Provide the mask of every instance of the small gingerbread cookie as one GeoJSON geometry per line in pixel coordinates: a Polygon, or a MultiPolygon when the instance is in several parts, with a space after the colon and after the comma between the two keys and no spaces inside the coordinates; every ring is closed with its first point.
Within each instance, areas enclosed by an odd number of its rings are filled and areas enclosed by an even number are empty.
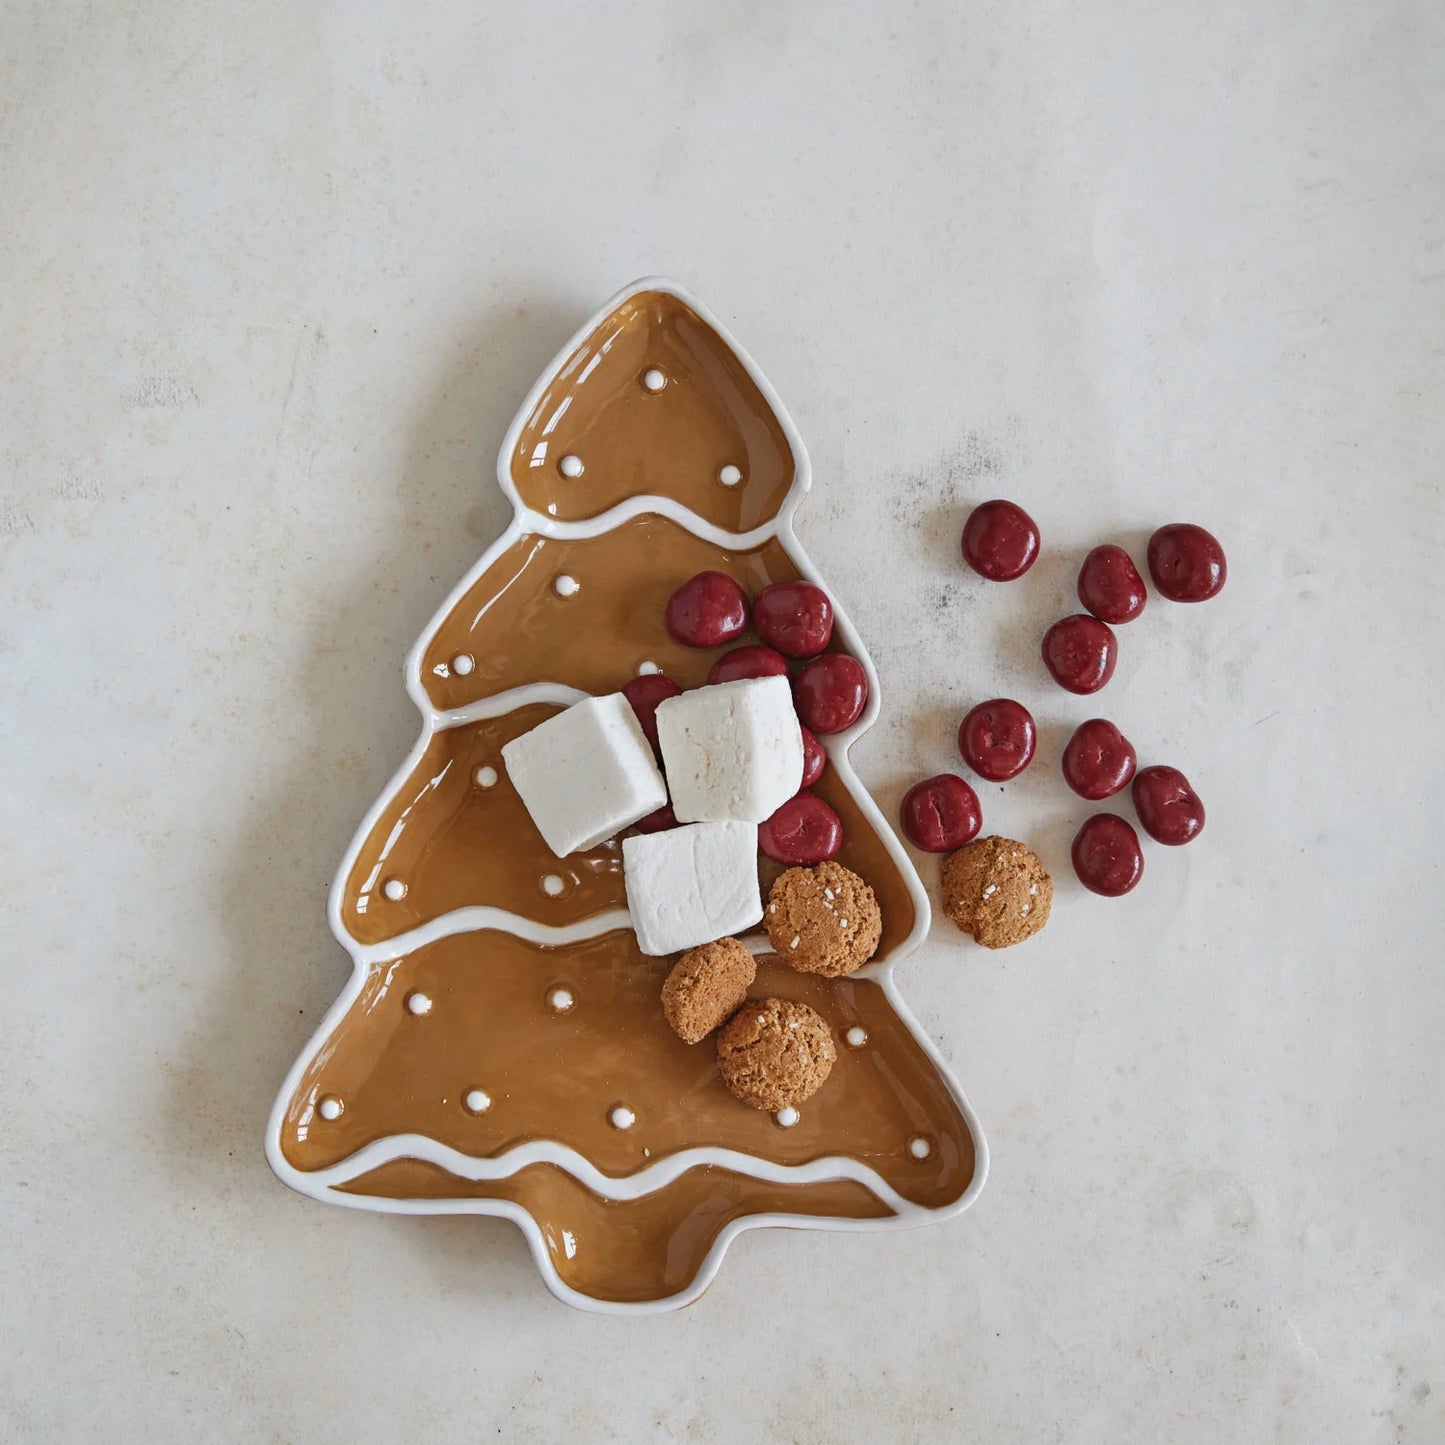
{"type": "Polygon", "coordinates": [[[775,1111],[796,1106],[812,1096],[826,1080],[836,1058],[836,1047],[826,1021],[805,1003],[769,997],[745,1003],[718,1035],[717,1052],[719,1070],[725,1086],[739,1101],[761,1110],[775,1111]]]}
{"type": "Polygon", "coordinates": [[[997,835],[976,839],[949,854],[942,867],[943,911],[962,929],[987,948],[1003,948],[1025,940],[1041,930],[1049,918],[1053,882],[1035,853],[1022,843],[997,835]]]}
{"type": "Polygon", "coordinates": [[[792,867],[779,876],[771,887],[765,921],[770,940],[781,960],[798,971],[831,976],[848,975],[863,965],[876,952],[881,936],[881,913],[873,890],[862,878],[831,860],[813,867],[792,867]]]}
{"type": "Polygon", "coordinates": [[[682,955],[669,974],[662,988],[662,1008],[668,1023],[684,1042],[695,1044],[727,1020],[743,1002],[756,974],[755,960],[749,949],[737,939],[726,938],[687,951],[682,955]]]}

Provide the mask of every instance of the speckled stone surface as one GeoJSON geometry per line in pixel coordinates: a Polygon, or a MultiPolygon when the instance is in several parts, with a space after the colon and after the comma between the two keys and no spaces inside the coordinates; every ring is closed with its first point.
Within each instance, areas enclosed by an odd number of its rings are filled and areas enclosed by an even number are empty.
{"type": "Polygon", "coordinates": [[[717,4],[99,5],[0,4],[0,862],[6,1031],[0,1051],[0,1440],[544,1440],[1437,1441],[1445,1437],[1445,1198],[1440,705],[1445,624],[1440,598],[1445,42],[1435,5],[921,3],[910,7],[717,4]],[[570,1312],[546,1295],[515,1228],[497,1220],[387,1218],[310,1204],[271,1179],[260,1146],[271,1095],[347,971],[323,919],[324,892],[351,831],[415,736],[399,664],[425,619],[506,517],[491,466],[507,418],[553,350],[613,289],[649,270],[674,274],[732,325],[793,409],[816,464],[798,531],[870,644],[886,693],[883,719],[854,756],[888,809],[916,778],[955,764],[951,732],[973,701],[1011,694],[1039,719],[1039,757],[1017,783],[981,788],[987,830],[1029,840],[1059,883],[1048,930],[1023,948],[990,954],[939,922],[902,988],[958,1072],[991,1138],[993,1176],[971,1214],[909,1235],[749,1235],[699,1305],[656,1321],[611,1321],[570,1312]],[[1226,591],[1193,609],[1152,598],[1103,694],[1075,699],[1051,685],[1037,652],[1088,547],[1182,519],[1206,524],[1230,551],[1226,591]],[[1069,875],[1068,841],[1088,810],[1057,777],[1060,746],[1078,720],[1112,717],[1149,761],[1182,766],[1210,809],[1205,835],[1184,850],[1148,846],[1143,884],[1122,901],[1088,896],[1069,875]],[[968,505],[995,494],[1018,499],[1042,525],[1043,559],[1018,585],[984,585],[956,557],[968,505]]]}

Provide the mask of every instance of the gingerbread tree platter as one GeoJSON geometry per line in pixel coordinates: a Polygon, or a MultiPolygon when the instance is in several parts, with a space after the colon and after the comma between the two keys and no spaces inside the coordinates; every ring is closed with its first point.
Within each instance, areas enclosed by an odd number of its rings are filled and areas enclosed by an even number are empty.
{"type": "Polygon", "coordinates": [[[339,868],[328,904],[332,929],[353,960],[354,974],[285,1080],[267,1129],[267,1156],[282,1181],[315,1198],[377,1211],[505,1215],[522,1228],[548,1288],[570,1304],[610,1311],[670,1309],[702,1294],[736,1234],[760,1226],[896,1229],[939,1220],[964,1209],[984,1183],[986,1151],[969,1104],[897,994],[893,970],[928,931],[929,903],[911,862],[851,769],[847,749],[878,715],[878,681],[860,639],[839,609],[830,646],[863,664],[869,701],[856,722],[826,739],[827,763],[813,789],[842,820],[840,863],[868,882],[881,909],[881,941],[870,963],[842,978],[787,969],[761,934],[746,940],[758,957],[753,995],[795,1000],[818,1011],[838,1043],[827,1086],[787,1117],[743,1106],[721,1084],[712,1047],[686,1044],[665,1023],[659,997],[671,960],[642,953],[628,908],[619,838],[558,858],[545,844],[506,769],[502,747],[582,698],[614,693],[633,676],[663,670],[684,688],[701,687],[721,649],[682,647],[662,625],[668,596],[697,572],[724,572],[751,594],[774,582],[820,579],[792,533],[792,515],[811,482],[805,447],[768,382],[709,312],[674,284],[653,277],[624,290],[577,333],[526,398],[500,449],[498,476],[515,518],[438,611],[406,661],[406,685],[424,719],[417,746],[365,818],[339,868]]]}

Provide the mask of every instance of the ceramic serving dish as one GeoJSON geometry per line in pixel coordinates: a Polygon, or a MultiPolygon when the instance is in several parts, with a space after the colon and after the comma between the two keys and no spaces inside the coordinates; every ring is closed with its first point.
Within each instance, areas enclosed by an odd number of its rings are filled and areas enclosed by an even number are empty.
{"type": "Polygon", "coordinates": [[[986,1178],[987,1150],[968,1102],[898,995],[894,970],[928,932],[930,903],[909,858],[852,771],[847,751],[879,713],[877,673],[828,580],[818,575],[793,534],[793,516],[812,479],[805,446],[767,380],[711,313],[674,283],[650,277],[624,289],[581,327],[528,394],[500,447],[498,481],[514,508],[514,520],[445,601],[406,660],[405,683],[424,720],[415,748],[357,829],[329,896],[330,927],[353,961],[352,977],[285,1079],[267,1127],[267,1158],[282,1181],[316,1199],[384,1212],[500,1214],[521,1226],[547,1287],[570,1305],[611,1312],[667,1310],[698,1298],[739,1233],[754,1227],[902,1228],[938,1221],[967,1208],[986,1178]],[[759,933],[757,994],[807,1001],[835,1030],[839,1057],[827,1084],[800,1109],[775,1116],[744,1107],[719,1084],[711,1041],[689,1047],[663,1023],[658,994],[670,961],[641,955],[629,923],[617,839],[559,861],[545,847],[506,777],[500,747],[580,696],[615,692],[634,673],[662,669],[684,687],[700,686],[719,650],[681,648],[663,627],[665,599],[683,580],[706,568],[729,572],[752,594],[769,582],[807,577],[835,599],[834,648],[854,655],[867,671],[870,701],[854,726],[825,740],[829,763],[815,787],[844,822],[841,862],[871,883],[883,913],[883,941],[871,963],[842,979],[785,969],[759,933]]]}

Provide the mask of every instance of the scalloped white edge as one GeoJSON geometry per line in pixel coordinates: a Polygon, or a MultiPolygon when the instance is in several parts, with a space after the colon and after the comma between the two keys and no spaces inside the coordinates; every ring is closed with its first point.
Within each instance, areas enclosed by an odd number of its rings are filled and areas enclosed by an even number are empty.
{"type": "Polygon", "coordinates": [[[265,1144],[268,1162],[280,1181],[310,1198],[358,1209],[405,1214],[476,1214],[509,1218],[521,1228],[543,1281],[558,1299],[577,1308],[605,1314],[658,1314],[688,1305],[707,1291],[735,1237],[754,1228],[804,1228],[851,1231],[917,1227],[956,1216],[971,1205],[987,1182],[988,1146],[972,1106],[935,1046],[904,1003],[893,980],[894,965],[916,949],[931,925],[930,901],[910,858],[852,768],[847,751],[879,716],[879,684],[873,662],[832,588],[836,628],[867,674],[870,698],[855,725],[823,742],[831,763],[884,844],[904,881],[915,909],[915,927],[886,960],[873,962],[854,976],[873,980],[941,1076],[973,1139],[976,1165],[968,1189],[952,1204],[932,1209],[904,1199],[875,1171],[853,1158],[832,1157],[790,1167],[716,1146],[686,1150],[619,1179],[604,1174],[582,1155],[553,1141],[533,1140],[486,1160],[468,1156],[424,1135],[397,1135],[374,1141],[328,1170],[299,1171],[284,1156],[281,1143],[286,1110],[307,1068],[355,1001],[375,966],[438,938],[491,926],[543,944],[576,941],[630,925],[625,910],[612,910],[560,929],[490,907],[461,908],[379,944],[362,945],[348,934],[341,909],[346,878],[379,816],[411,775],[435,732],[538,701],[574,702],[582,693],[560,684],[541,683],[510,689],[453,711],[435,710],[422,684],[421,665],[429,641],[453,608],[491,564],[523,534],[564,538],[597,536],[642,513],[660,513],[703,539],[740,551],[776,537],[804,577],[825,585],[793,532],[792,517],[811,484],[811,463],[796,426],[766,377],[723,324],[687,290],[663,277],[644,277],[619,291],[584,322],[537,378],[507,430],[498,453],[497,480],[514,509],[513,520],[446,597],[405,659],[405,683],[424,720],[418,741],[359,825],[336,873],[328,898],[328,920],[334,936],[352,957],[353,974],[286,1075],[269,1117],[265,1144]],[[591,519],[565,523],[526,508],[512,482],[509,462],[520,433],[560,366],[613,311],[640,292],[669,293],[689,307],[731,348],[775,414],[794,456],[795,478],[773,521],[747,533],[731,533],[707,522],[668,497],[636,496],[591,519]],[[468,1180],[507,1177],[530,1164],[549,1161],[604,1197],[633,1200],[664,1186],[694,1166],[714,1165],[772,1182],[818,1182],[845,1177],[863,1184],[896,1213],[872,1220],[766,1212],[742,1216],[723,1228],[687,1288],[663,1299],[634,1302],[607,1301],[575,1290],[556,1273],[538,1222],[520,1205],[496,1198],[398,1199],[342,1193],[336,1187],[397,1158],[420,1158],[468,1180]]]}

